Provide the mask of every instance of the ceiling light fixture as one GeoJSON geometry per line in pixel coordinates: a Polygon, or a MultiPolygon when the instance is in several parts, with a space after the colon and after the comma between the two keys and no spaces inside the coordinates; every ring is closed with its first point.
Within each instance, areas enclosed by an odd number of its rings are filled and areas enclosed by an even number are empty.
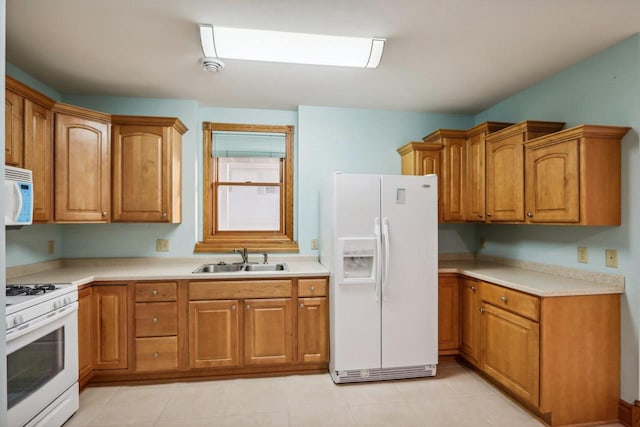
{"type": "Polygon", "coordinates": [[[200,28],[201,43],[204,56],[203,62],[215,58],[321,65],[325,65],[370,68],[377,68],[381,60],[384,46],[385,39],[335,36],[220,27],[201,23],[200,28]]]}

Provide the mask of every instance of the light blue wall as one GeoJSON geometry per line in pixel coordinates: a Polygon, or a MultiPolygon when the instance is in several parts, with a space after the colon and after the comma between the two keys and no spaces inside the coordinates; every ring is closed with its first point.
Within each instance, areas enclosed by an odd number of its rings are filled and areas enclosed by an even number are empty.
{"type": "MultiPolygon", "coordinates": [[[[298,115],[299,129],[299,142],[298,215],[300,219],[299,242],[301,253],[317,253],[310,249],[310,240],[319,237],[319,190],[332,171],[339,171],[347,173],[374,173],[397,174],[400,170],[400,157],[395,149],[410,141],[420,141],[422,137],[439,128],[467,129],[473,125],[472,116],[339,108],[300,106],[298,115]]],[[[473,225],[451,225],[441,228],[440,252],[473,252],[474,246],[473,225]]]]}
{"type": "Polygon", "coordinates": [[[9,63],[6,63],[6,74],[20,81],[28,86],[57,101],[61,101],[62,98],[62,94],[56,90],[50,87],[18,68],[9,63]]]}
{"type": "Polygon", "coordinates": [[[496,105],[476,116],[476,123],[490,120],[515,122],[530,119],[565,121],[569,127],[585,123],[629,126],[633,128],[624,139],[622,145],[622,227],[584,227],[517,225],[483,225],[476,229],[476,236],[486,238],[486,247],[478,253],[567,266],[586,270],[622,274],[626,276],[626,291],[622,298],[622,398],[629,403],[639,398],[638,333],[640,321],[640,220],[640,210],[640,157],[638,132],[640,128],[640,37],[636,35],[496,105]],[[615,269],[604,267],[604,251],[607,247],[618,249],[619,268],[615,269]],[[589,246],[589,264],[577,263],[576,246],[589,246]]]}

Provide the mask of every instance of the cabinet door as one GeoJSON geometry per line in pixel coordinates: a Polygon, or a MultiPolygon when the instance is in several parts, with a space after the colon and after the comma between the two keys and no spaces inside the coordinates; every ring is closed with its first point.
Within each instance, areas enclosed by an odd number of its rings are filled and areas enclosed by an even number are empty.
{"type": "Polygon", "coordinates": [[[244,327],[244,356],[245,364],[250,365],[279,364],[292,362],[293,358],[292,332],[293,320],[290,298],[278,298],[276,299],[253,299],[245,300],[244,327]]]}
{"type": "Polygon", "coordinates": [[[438,299],[438,346],[439,354],[456,354],[459,346],[459,297],[458,278],[455,276],[439,276],[438,299]]]}
{"type": "Polygon", "coordinates": [[[113,127],[113,221],[144,221],[165,222],[169,221],[169,191],[171,187],[170,178],[168,171],[170,158],[168,149],[169,137],[168,129],[160,126],[139,126],[119,125],[113,127]]]}
{"type": "Polygon", "coordinates": [[[23,145],[24,105],[24,98],[21,96],[9,90],[5,90],[5,164],[17,167],[23,167],[23,145]]]}
{"type": "Polygon", "coordinates": [[[109,134],[109,124],[76,117],[71,115],[57,113],[55,120],[55,220],[62,222],[109,222],[109,216],[111,196],[111,164],[109,134]]]}
{"type": "Polygon", "coordinates": [[[524,175],[522,134],[518,134],[495,142],[488,143],[486,149],[486,200],[487,210],[486,217],[487,221],[496,222],[500,221],[511,222],[524,222],[524,175]]]}
{"type": "Polygon", "coordinates": [[[460,347],[463,357],[473,364],[477,366],[479,362],[479,350],[480,314],[480,310],[478,287],[478,281],[464,278],[460,282],[460,304],[461,310],[460,314],[461,332],[461,338],[460,347]]]}
{"type": "Polygon", "coordinates": [[[470,221],[484,222],[486,211],[485,202],[486,198],[485,189],[485,134],[479,134],[471,137],[467,140],[466,147],[466,182],[465,201],[466,219],[470,221]]]}
{"type": "Polygon", "coordinates": [[[79,378],[80,386],[82,387],[89,381],[93,368],[93,360],[92,356],[93,340],[92,304],[91,295],[92,288],[86,288],[78,291],[78,354],[79,378]]]}
{"type": "Polygon", "coordinates": [[[426,151],[420,150],[422,151],[418,151],[418,169],[416,175],[422,175],[433,174],[440,175],[441,171],[441,150],[434,150],[426,151]]]}
{"type": "Polygon", "coordinates": [[[127,285],[99,285],[92,288],[93,299],[94,351],[94,369],[127,369],[127,285]]]}
{"type": "Polygon", "coordinates": [[[465,140],[461,139],[445,138],[442,158],[443,162],[442,168],[443,172],[441,188],[442,188],[443,210],[443,219],[445,222],[456,221],[463,221],[465,218],[464,206],[465,186],[464,180],[465,176],[465,140]]]}
{"type": "Polygon", "coordinates": [[[482,354],[481,358],[482,370],[504,386],[516,395],[536,406],[539,402],[539,374],[540,370],[539,357],[540,351],[539,324],[530,320],[506,311],[488,304],[483,304],[483,313],[481,317],[482,354]]]}
{"type": "Polygon", "coordinates": [[[315,362],[320,363],[328,361],[328,323],[327,300],[326,296],[318,298],[298,298],[298,362],[315,362]]]}
{"type": "Polygon", "coordinates": [[[195,301],[189,302],[189,353],[190,367],[195,368],[229,366],[238,366],[240,362],[239,332],[240,328],[238,312],[239,300],[217,300],[215,301],[195,301]]]}
{"type": "Polygon", "coordinates": [[[25,124],[24,129],[24,167],[32,171],[33,177],[34,198],[33,203],[33,222],[51,222],[53,218],[53,151],[52,134],[53,128],[51,110],[29,100],[25,98],[24,109],[25,124]]]}
{"type": "Polygon", "coordinates": [[[572,223],[580,221],[579,142],[578,138],[559,143],[534,147],[526,147],[525,152],[526,213],[528,222],[567,222],[572,223]]]}

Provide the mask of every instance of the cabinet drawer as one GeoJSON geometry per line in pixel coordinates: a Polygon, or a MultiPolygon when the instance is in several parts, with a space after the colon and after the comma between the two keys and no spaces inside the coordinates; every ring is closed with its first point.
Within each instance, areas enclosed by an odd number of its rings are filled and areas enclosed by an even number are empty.
{"type": "Polygon", "coordinates": [[[302,297],[327,296],[327,283],[326,279],[299,279],[298,282],[298,296],[302,297]]]}
{"type": "Polygon", "coordinates": [[[480,282],[480,295],[482,300],[493,305],[520,315],[535,321],[539,321],[540,302],[539,298],[534,296],[510,289],[484,282],[480,282]]]}
{"type": "Polygon", "coordinates": [[[177,335],[177,306],[175,302],[155,302],[153,303],[136,303],[135,315],[136,333],[136,337],[147,337],[177,335]]]}
{"type": "Polygon", "coordinates": [[[189,300],[230,299],[257,298],[267,298],[290,297],[292,289],[292,284],[291,280],[251,280],[247,281],[241,281],[189,282],[189,300]]]}
{"type": "Polygon", "coordinates": [[[178,355],[177,337],[171,337],[147,338],[136,338],[136,371],[172,370],[178,368],[178,355]]]}
{"type": "Polygon", "coordinates": [[[141,302],[172,301],[176,301],[177,297],[177,282],[154,282],[150,283],[135,283],[135,302],[141,302]]]}

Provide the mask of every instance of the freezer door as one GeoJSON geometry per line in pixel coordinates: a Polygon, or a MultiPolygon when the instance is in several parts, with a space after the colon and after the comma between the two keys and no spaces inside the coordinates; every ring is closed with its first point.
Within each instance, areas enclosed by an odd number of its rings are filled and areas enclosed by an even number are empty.
{"type": "MultiPolygon", "coordinates": [[[[332,368],[339,371],[344,370],[379,368],[381,364],[380,359],[380,302],[376,295],[376,273],[369,281],[362,278],[354,281],[352,277],[341,277],[333,271],[331,281],[330,300],[331,304],[332,368]]],[[[336,233],[338,241],[354,243],[360,238],[363,242],[376,237],[375,227],[376,221],[380,214],[380,175],[359,175],[337,174],[335,178],[336,233]]],[[[337,249],[335,263],[345,262],[341,253],[337,249]]],[[[344,244],[337,244],[335,248],[340,248],[344,244]]],[[[374,256],[377,260],[377,249],[374,256]]]]}
{"type": "Polygon", "coordinates": [[[383,253],[387,256],[383,263],[382,300],[382,368],[431,364],[437,363],[437,181],[436,175],[420,176],[400,176],[384,175],[382,179],[382,197],[383,253]]]}

